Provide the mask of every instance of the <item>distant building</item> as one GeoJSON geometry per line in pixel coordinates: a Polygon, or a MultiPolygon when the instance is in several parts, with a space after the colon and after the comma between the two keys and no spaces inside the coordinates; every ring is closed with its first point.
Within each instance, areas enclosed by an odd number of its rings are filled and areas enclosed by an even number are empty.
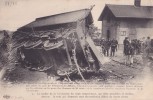
{"type": "Polygon", "coordinates": [[[123,41],[125,37],[130,37],[130,39],[140,39],[144,37],[151,36],[153,35],[153,6],[141,6],[141,0],[135,0],[135,1],[134,5],[114,5],[106,4],[98,20],[101,21],[102,21],[102,37],[109,40],[114,38],[118,40],[119,42],[119,44],[123,44],[123,41]]]}

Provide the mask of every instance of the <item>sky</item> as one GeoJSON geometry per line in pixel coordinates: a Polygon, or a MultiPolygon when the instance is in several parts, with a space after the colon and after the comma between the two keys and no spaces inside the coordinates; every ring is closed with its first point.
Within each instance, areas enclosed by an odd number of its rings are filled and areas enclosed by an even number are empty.
{"type": "MultiPolygon", "coordinates": [[[[0,0],[0,30],[7,30],[14,31],[20,27],[29,23],[33,21],[37,18],[45,16],[52,15],[65,12],[82,9],[86,8],[90,8],[91,5],[95,5],[96,6],[92,9],[92,13],[94,21],[94,25],[101,29],[101,25],[102,25],[100,21],[98,21],[98,19],[105,5],[105,4],[109,4],[128,5],[132,5],[134,4],[134,0],[0,0]]],[[[141,0],[141,5],[145,5],[152,6],[153,4],[153,0],[141,0]]]]}

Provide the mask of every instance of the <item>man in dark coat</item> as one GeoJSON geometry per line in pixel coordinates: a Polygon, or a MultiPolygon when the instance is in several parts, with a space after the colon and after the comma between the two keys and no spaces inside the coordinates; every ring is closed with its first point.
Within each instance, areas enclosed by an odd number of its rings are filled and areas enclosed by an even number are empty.
{"type": "Polygon", "coordinates": [[[117,51],[118,45],[118,41],[116,40],[114,40],[116,45],[115,47],[116,53],[117,51]]]}
{"type": "Polygon", "coordinates": [[[126,37],[123,42],[124,46],[124,53],[125,55],[129,55],[128,49],[130,42],[129,43],[129,39],[130,38],[126,37]]]}
{"type": "Polygon", "coordinates": [[[145,51],[147,58],[149,56],[151,47],[151,41],[150,37],[147,37],[147,40],[145,42],[145,51]]]}
{"type": "Polygon", "coordinates": [[[117,40],[113,39],[110,44],[112,45],[110,45],[111,49],[111,56],[115,56],[115,51],[117,51],[117,47],[118,43],[117,40]]]}
{"type": "Polygon", "coordinates": [[[130,41],[129,43],[129,39],[130,38],[126,37],[123,42],[124,48],[124,54],[126,58],[125,59],[125,64],[127,64],[129,60],[130,55],[129,57],[130,54],[129,51],[130,41]]]}
{"type": "Polygon", "coordinates": [[[106,53],[105,51],[106,56],[109,56],[109,52],[111,43],[109,40],[107,40],[104,42],[104,46],[106,53]]]}

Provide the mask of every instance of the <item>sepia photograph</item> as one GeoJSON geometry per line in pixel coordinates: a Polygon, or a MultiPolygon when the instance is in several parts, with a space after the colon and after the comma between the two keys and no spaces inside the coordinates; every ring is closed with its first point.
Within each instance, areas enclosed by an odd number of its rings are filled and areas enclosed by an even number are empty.
{"type": "Polygon", "coordinates": [[[128,0],[130,1],[122,0],[0,0],[0,100],[34,100],[32,99],[40,100],[79,100],[127,100],[153,100],[152,94],[153,92],[153,19],[153,0],[128,0]]]}

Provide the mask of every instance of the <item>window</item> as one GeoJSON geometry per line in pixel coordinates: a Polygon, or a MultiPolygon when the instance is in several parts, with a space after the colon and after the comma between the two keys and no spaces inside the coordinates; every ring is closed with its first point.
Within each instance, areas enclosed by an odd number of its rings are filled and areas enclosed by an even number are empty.
{"type": "Polygon", "coordinates": [[[121,31],[120,34],[122,36],[126,36],[126,31],[121,31]]]}

